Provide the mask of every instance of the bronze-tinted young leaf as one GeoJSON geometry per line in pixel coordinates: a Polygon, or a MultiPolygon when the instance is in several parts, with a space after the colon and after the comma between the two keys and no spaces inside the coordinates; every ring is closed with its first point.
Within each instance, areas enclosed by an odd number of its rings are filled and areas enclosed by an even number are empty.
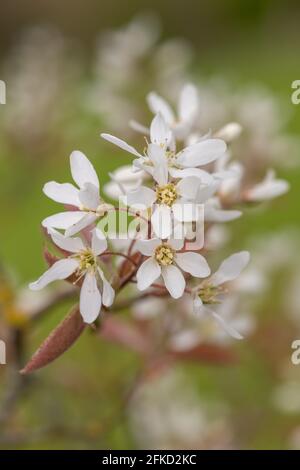
{"type": "Polygon", "coordinates": [[[57,326],[41,345],[24,368],[20,372],[23,374],[27,374],[46,366],[60,356],[71,347],[81,334],[86,326],[81,317],[78,306],[75,306],[68,316],[57,326]]]}
{"type": "Polygon", "coordinates": [[[229,365],[236,362],[236,357],[231,349],[219,346],[207,344],[203,344],[186,351],[174,351],[170,352],[170,357],[176,360],[192,361],[197,362],[209,363],[213,365],[229,365]]]}

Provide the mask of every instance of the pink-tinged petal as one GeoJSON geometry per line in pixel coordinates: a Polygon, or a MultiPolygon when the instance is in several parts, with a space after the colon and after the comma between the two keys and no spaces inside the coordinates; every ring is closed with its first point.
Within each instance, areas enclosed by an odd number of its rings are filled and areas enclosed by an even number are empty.
{"type": "Polygon", "coordinates": [[[172,231],[172,222],[171,207],[164,205],[158,205],[155,209],[152,215],[151,220],[152,225],[155,235],[159,238],[163,239],[167,238],[171,235],[172,231]]]}
{"type": "Polygon", "coordinates": [[[85,246],[83,242],[79,237],[73,238],[67,237],[63,235],[59,232],[53,229],[48,229],[48,233],[49,233],[55,245],[61,248],[62,249],[72,253],[76,253],[80,251],[85,249],[85,246]]]}
{"type": "Polygon", "coordinates": [[[150,258],[145,261],[142,264],[139,268],[136,275],[137,281],[137,286],[139,290],[144,290],[151,286],[151,284],[155,282],[157,280],[161,273],[161,269],[159,265],[153,258],[150,258]]]}
{"type": "Polygon", "coordinates": [[[93,255],[97,256],[104,252],[107,248],[107,241],[104,234],[103,233],[100,229],[96,228],[92,231],[91,249],[92,248],[93,255]]]}
{"type": "Polygon", "coordinates": [[[101,308],[102,304],[101,294],[98,288],[95,274],[92,272],[87,272],[84,279],[81,289],[80,294],[80,312],[82,316],[85,323],[93,323],[96,319],[100,313],[101,308]]]}
{"type": "Polygon", "coordinates": [[[181,297],[183,295],[186,284],[184,277],[181,271],[174,265],[168,266],[162,266],[162,275],[166,288],[169,292],[172,297],[176,299],[181,297]]]}
{"type": "Polygon", "coordinates": [[[217,286],[222,284],[233,280],[237,278],[249,262],[250,258],[250,254],[246,251],[241,251],[243,252],[236,253],[230,256],[224,260],[221,264],[219,268],[212,276],[210,280],[213,285],[217,286]]]}
{"type": "Polygon", "coordinates": [[[168,103],[160,96],[154,92],[150,92],[147,97],[147,100],[149,107],[153,114],[157,115],[159,113],[163,116],[164,120],[170,125],[172,125],[175,121],[175,116],[172,109],[168,103]]]}
{"type": "Polygon", "coordinates": [[[189,252],[183,253],[177,253],[175,257],[175,261],[178,266],[184,271],[196,277],[204,278],[210,275],[210,269],[208,264],[205,258],[201,255],[197,253],[189,252]]]}
{"type": "Polygon", "coordinates": [[[148,256],[152,256],[156,248],[161,244],[161,240],[157,238],[152,238],[154,239],[144,240],[137,240],[136,244],[135,245],[136,250],[142,253],[143,255],[148,256]]]}
{"type": "Polygon", "coordinates": [[[88,213],[82,212],[83,216],[79,221],[71,226],[66,230],[65,235],[69,237],[74,235],[90,225],[94,223],[97,219],[97,215],[94,213],[88,213]]]}
{"type": "Polygon", "coordinates": [[[55,201],[60,203],[72,205],[78,207],[79,205],[79,197],[78,199],[79,190],[73,185],[69,183],[60,184],[54,181],[52,181],[45,184],[43,188],[43,191],[46,196],[55,201]]]}
{"type": "Polygon", "coordinates": [[[65,258],[67,259],[62,259],[53,264],[37,281],[30,283],[29,288],[32,290],[39,290],[43,288],[54,281],[59,280],[66,279],[75,272],[79,265],[78,261],[70,258],[65,258]]]}
{"type": "Polygon", "coordinates": [[[69,211],[65,212],[62,212],[48,217],[42,221],[42,226],[46,228],[67,229],[71,226],[77,223],[84,217],[85,213],[81,211],[69,211]]]}
{"type": "Polygon", "coordinates": [[[80,191],[79,194],[79,198],[80,202],[85,209],[94,210],[96,210],[100,204],[99,188],[94,185],[95,184],[89,183],[85,183],[83,187],[80,191]]]}
{"type": "Polygon", "coordinates": [[[219,139],[206,139],[208,140],[201,141],[186,148],[178,155],[177,162],[181,165],[185,167],[195,167],[205,165],[214,161],[219,158],[225,153],[226,149],[226,143],[219,139]]]}
{"type": "Polygon", "coordinates": [[[142,155],[132,146],[128,144],[124,141],[123,140],[109,134],[103,133],[102,132],[101,137],[104,139],[113,144],[117,146],[123,150],[128,152],[138,157],[142,157],[142,155]]]}
{"type": "Polygon", "coordinates": [[[86,156],[82,152],[78,151],[73,151],[70,156],[71,173],[74,180],[81,189],[84,188],[85,183],[91,183],[99,189],[99,180],[95,170],[92,164],[86,156]]]}

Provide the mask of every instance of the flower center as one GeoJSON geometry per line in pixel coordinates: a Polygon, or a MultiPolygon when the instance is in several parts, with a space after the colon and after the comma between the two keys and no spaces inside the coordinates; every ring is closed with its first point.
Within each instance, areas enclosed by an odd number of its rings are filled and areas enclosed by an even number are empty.
{"type": "Polygon", "coordinates": [[[172,183],[168,183],[167,185],[163,186],[158,186],[156,189],[156,199],[157,203],[167,205],[171,207],[178,197],[175,185],[172,183]]]}
{"type": "Polygon", "coordinates": [[[226,289],[222,286],[216,286],[204,283],[200,290],[199,290],[198,294],[204,304],[216,304],[220,303],[219,296],[227,293],[226,289]]]}
{"type": "Polygon", "coordinates": [[[163,266],[167,266],[172,264],[174,259],[174,251],[170,246],[166,244],[161,244],[163,245],[158,246],[155,251],[155,258],[158,263],[163,266]]]}
{"type": "Polygon", "coordinates": [[[88,249],[84,251],[77,255],[77,258],[79,262],[79,266],[78,271],[81,272],[86,272],[86,271],[91,269],[95,269],[95,268],[97,264],[96,259],[94,255],[91,251],[91,250],[88,249]]]}

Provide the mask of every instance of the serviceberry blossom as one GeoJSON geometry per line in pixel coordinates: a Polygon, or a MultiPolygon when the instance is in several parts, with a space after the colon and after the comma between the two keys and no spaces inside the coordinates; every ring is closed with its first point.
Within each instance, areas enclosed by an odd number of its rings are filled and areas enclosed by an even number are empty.
{"type": "Polygon", "coordinates": [[[67,257],[55,262],[38,280],[30,284],[30,289],[34,290],[38,290],[42,289],[54,281],[59,280],[66,279],[73,275],[75,276],[75,284],[79,282],[83,279],[80,292],[80,312],[85,322],[90,323],[94,322],[100,313],[102,304],[108,308],[112,305],[114,298],[114,291],[110,284],[107,280],[100,265],[98,257],[106,251],[107,247],[107,241],[102,232],[96,228],[92,230],[91,245],[85,244],[80,237],[73,238],[67,237],[52,229],[49,229],[49,233],[55,245],[69,254],[67,257]]]}
{"type": "MultiPolygon", "coordinates": [[[[155,92],[152,92],[147,95],[147,102],[150,109],[154,115],[162,114],[161,115],[169,127],[173,132],[176,139],[183,140],[190,134],[195,124],[199,114],[199,98],[197,89],[192,83],[187,83],[182,88],[179,97],[177,107],[177,117],[169,103],[162,97],[155,92]]],[[[145,135],[149,134],[149,130],[145,127],[133,120],[130,123],[132,128],[140,132],[145,133],[145,135]]]]}
{"type": "Polygon", "coordinates": [[[109,206],[101,199],[99,194],[100,186],[98,177],[92,164],[82,152],[78,151],[74,151],[70,156],[70,162],[71,172],[73,179],[78,186],[78,188],[72,184],[68,183],[58,183],[54,181],[46,183],[43,189],[44,193],[50,198],[57,202],[59,202],[69,206],[73,206],[75,210],[62,212],[48,217],[42,221],[42,225],[47,228],[65,229],[65,236],[71,236],[79,232],[93,223],[105,214],[109,206]]]}
{"type": "Polygon", "coordinates": [[[220,139],[213,139],[207,138],[199,141],[177,152],[176,151],[174,136],[161,114],[157,114],[152,121],[150,128],[150,138],[151,144],[148,144],[145,150],[145,154],[140,153],[133,147],[122,140],[109,134],[102,133],[101,137],[137,157],[133,162],[134,167],[138,170],[142,169],[153,176],[153,167],[155,162],[165,160],[171,177],[178,178],[188,176],[198,176],[202,181],[207,183],[212,181],[214,175],[211,175],[199,167],[207,165],[215,161],[225,153],[226,149],[226,145],[224,141],[220,139]]]}
{"type": "Polygon", "coordinates": [[[206,314],[212,315],[230,335],[237,339],[243,339],[239,332],[234,329],[230,324],[228,324],[220,314],[216,312],[213,306],[221,303],[224,298],[224,295],[227,293],[225,285],[230,282],[235,280],[246,266],[249,263],[250,255],[246,250],[232,255],[225,259],[221,264],[219,268],[213,275],[201,282],[201,284],[194,289],[194,309],[197,314],[205,315],[206,314]]]}
{"type": "Polygon", "coordinates": [[[157,94],[150,93],[147,99],[154,116],[149,127],[137,125],[146,137],[145,149],[141,152],[123,140],[108,134],[101,134],[102,137],[135,157],[130,165],[122,166],[109,174],[110,180],[104,187],[105,193],[113,199],[119,199],[119,205],[109,205],[101,199],[99,179],[93,166],[84,154],[76,150],[70,157],[71,174],[76,185],[51,181],[44,186],[44,193],[52,199],[65,205],[66,210],[43,220],[42,224],[64,257],[53,264],[52,254],[45,256],[50,267],[30,288],[37,291],[55,280],[65,279],[80,286],[79,310],[86,323],[94,323],[103,305],[106,309],[119,311],[122,307],[134,311],[134,304],[144,299],[157,300],[168,310],[171,302],[177,302],[173,312],[190,310],[199,321],[181,322],[181,314],[173,315],[174,322],[167,321],[171,312],[165,312],[168,328],[163,337],[176,340],[178,346],[186,344],[186,339],[194,338],[194,346],[205,337],[204,328],[218,325],[233,338],[242,339],[238,326],[244,324],[240,315],[230,314],[232,296],[225,297],[231,287],[240,288],[236,279],[249,262],[249,252],[243,251],[234,254],[223,261],[217,271],[212,275],[207,259],[212,251],[216,253],[229,237],[221,237],[221,243],[211,243],[212,233],[223,232],[220,223],[231,221],[241,216],[243,204],[270,199],[287,191],[288,183],[276,178],[273,172],[268,172],[267,178],[260,183],[247,172],[247,167],[233,153],[232,140],[237,138],[242,129],[238,123],[229,123],[215,131],[202,132],[197,126],[199,106],[197,88],[188,83],[182,90],[178,102],[177,116],[167,102],[157,94]],[[103,218],[108,212],[133,217],[134,226],[109,225],[109,217],[103,218]],[[136,284],[136,297],[125,298],[131,291],[136,284]],[[101,229],[103,220],[108,225],[105,238],[101,229]],[[104,272],[109,272],[114,288],[106,278],[104,272]],[[146,223],[144,232],[141,222],[146,223]]]}
{"type": "Polygon", "coordinates": [[[137,288],[143,291],[149,287],[161,276],[166,288],[172,297],[176,299],[182,296],[186,287],[186,281],[182,271],[198,278],[202,278],[207,277],[210,273],[210,269],[204,257],[200,254],[186,251],[182,251],[184,244],[184,240],[176,239],[169,239],[165,241],[157,238],[146,240],[141,240],[137,241],[137,248],[147,259],[142,263],[137,272],[137,288]]]}

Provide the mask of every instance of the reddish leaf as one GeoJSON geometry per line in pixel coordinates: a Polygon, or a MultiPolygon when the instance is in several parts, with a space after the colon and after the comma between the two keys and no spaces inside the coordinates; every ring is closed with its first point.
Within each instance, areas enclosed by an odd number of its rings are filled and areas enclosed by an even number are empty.
{"type": "Polygon", "coordinates": [[[231,364],[236,362],[236,358],[233,352],[228,348],[212,345],[207,344],[203,344],[189,350],[185,351],[172,351],[169,353],[171,358],[178,360],[184,360],[198,362],[210,363],[213,365],[222,365],[231,364]]]}
{"type": "Polygon", "coordinates": [[[63,354],[63,353],[69,349],[82,333],[86,325],[83,321],[79,311],[78,306],[75,306],[68,316],[57,326],[41,345],[40,347],[32,357],[25,367],[20,372],[23,374],[28,374],[47,365],[63,354]]]}

